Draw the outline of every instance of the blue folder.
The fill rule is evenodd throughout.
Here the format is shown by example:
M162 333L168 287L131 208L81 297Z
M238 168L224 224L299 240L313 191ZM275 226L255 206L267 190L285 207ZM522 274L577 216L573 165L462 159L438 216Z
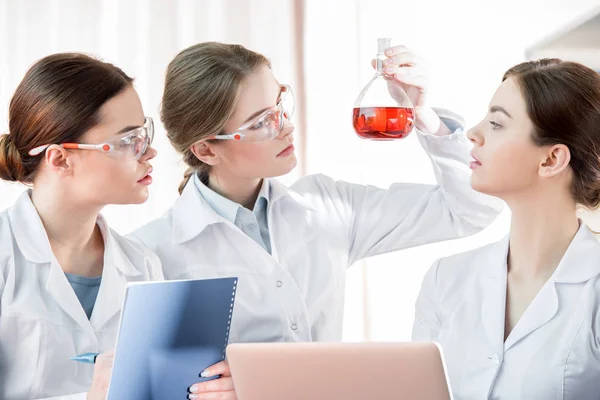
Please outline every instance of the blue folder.
M127 286L107 400L142 400L185 399L192 384L216 378L201 378L200 373L209 366L225 359L237 285L237 278L221 278L217 279L132 283Z

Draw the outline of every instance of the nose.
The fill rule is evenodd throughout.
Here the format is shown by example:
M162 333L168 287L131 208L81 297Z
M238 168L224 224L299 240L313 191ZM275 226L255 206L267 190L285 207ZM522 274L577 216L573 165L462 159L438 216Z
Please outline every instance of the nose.
M480 131L480 124L479 124L474 127L468 130L466 135L467 137L471 142L480 146L483 144L483 137Z
M139 160L140 163L144 163L156 157L157 153L157 150L151 145L149 145L146 150L146 151Z
M282 121L282 128L277 136L277 139L282 139L290 134L292 134L295 128L292 122L287 119L288 118L283 118Z

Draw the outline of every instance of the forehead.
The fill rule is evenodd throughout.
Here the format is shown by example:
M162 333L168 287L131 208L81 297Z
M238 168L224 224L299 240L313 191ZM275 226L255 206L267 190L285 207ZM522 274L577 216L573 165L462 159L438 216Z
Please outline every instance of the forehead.
M109 100L101 107L100 111L101 123L108 125L119 125L124 124L124 126L131 125L143 125L144 119L144 114L140 99L134 88L130 86Z
M85 135L87 140L99 140L108 139L114 137L118 132L127 127L136 127L143 126L145 118L141 102L137 93L133 87L128 87L117 95L106 102L99 110L99 124L93 128Z
M231 120L239 123L243 123L253 114L263 109L272 107L276 104L280 89L280 87L272 72L268 67L263 65L255 70L255 72L248 76L242 81L239 94L234 113Z
M490 103L490 107L497 106L504 108L513 118L518 120L524 118L528 119L526 104L517 81L511 77L501 83L494 95Z

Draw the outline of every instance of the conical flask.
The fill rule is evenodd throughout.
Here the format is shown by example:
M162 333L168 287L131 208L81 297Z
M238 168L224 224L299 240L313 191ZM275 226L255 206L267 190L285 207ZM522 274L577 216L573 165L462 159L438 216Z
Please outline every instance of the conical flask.
M376 57L376 71L374 76L368 84L363 88L355 102L353 113L353 126L359 137L372 140L396 140L405 138L413 129L414 107L400 83L392 77L383 74L383 62L386 58L384 51L390 47L391 39L387 38L378 39L378 53Z

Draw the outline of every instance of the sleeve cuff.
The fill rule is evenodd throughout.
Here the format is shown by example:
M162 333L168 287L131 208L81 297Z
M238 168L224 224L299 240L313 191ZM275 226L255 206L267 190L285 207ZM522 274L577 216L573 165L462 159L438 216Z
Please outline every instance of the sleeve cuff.
M450 131L454 133L458 130L464 130L466 125L464 118L458 114L451 111L447 109L441 108L433 108L434 112L438 115L444 124L448 127Z

